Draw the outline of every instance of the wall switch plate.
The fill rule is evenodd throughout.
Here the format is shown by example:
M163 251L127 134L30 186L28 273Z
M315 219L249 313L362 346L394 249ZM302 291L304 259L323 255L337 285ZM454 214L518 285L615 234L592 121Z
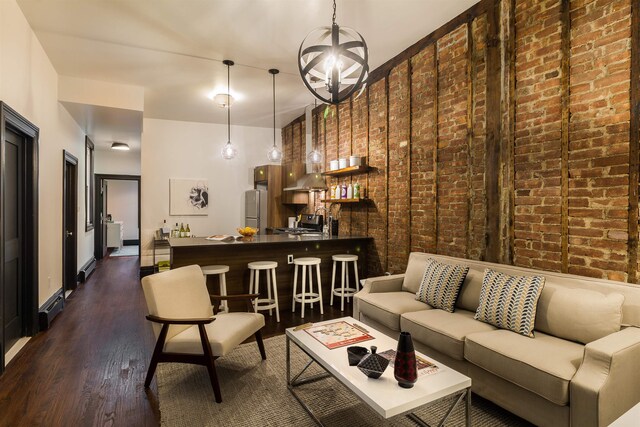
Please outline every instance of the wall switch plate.
M288 264L293 264L293 255L289 255L288 254L287 259Z

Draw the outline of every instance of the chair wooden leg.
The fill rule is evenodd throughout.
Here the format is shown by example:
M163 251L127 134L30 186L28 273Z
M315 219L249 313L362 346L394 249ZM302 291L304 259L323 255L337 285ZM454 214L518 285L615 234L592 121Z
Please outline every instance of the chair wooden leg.
M215 367L215 359L212 354L207 334L206 333L205 326L200 324L198 327L199 330L205 359L206 359L206 365L214 392L216 402L221 403L222 401L220 388Z
M149 366L144 385L146 389L149 388L152 380L165 344L167 332L168 332L168 324L164 324L162 328L155 346Z
M262 360L266 360L266 354L262 336L261 330L259 330L255 333L255 337L262 359Z

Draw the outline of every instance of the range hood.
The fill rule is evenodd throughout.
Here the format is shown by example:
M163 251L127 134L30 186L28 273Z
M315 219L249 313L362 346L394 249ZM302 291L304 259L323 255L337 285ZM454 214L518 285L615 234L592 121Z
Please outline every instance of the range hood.
M305 169L307 173L297 180L294 186L283 188L283 191L324 191L328 189L324 177L318 172L313 172L312 167L309 163L307 163ZM312 137L311 130L312 126L306 126L305 151L306 156L308 156L312 149ZM305 108L305 115L306 123L312 123L312 114L313 106L310 105Z
M323 176L318 172L308 173L303 176L297 180L294 186L283 188L283 191L323 191L327 190L326 183Z

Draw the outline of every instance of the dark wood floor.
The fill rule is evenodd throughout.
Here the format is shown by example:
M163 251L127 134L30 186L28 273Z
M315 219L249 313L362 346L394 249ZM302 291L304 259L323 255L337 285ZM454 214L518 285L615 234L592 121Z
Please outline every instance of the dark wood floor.
M85 284L80 286L70 297L64 310L55 320L49 330L34 337L10 363L0 381L0 426L158 426L160 419L155 381L149 391L145 391L143 384L154 343L151 327L145 319L146 308L138 277L139 266L137 257L112 257L99 262L96 270ZM275 322L275 317L266 316L265 337L281 334L286 327L306 322L341 317L339 309L325 306L325 316L320 316L317 306L314 310L307 310L305 320L285 309L281 313L281 323ZM345 309L344 315L351 315L351 305Z

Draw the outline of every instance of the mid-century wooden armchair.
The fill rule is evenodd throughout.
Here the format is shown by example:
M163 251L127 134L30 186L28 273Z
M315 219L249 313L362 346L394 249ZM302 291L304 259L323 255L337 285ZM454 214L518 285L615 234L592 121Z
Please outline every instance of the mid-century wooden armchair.
M250 294L223 296L210 296L201 270L197 264L144 277L141 281L149 313L146 318L152 322L157 340L145 381L145 388L149 387L158 363L163 362L192 363L206 366L217 402L222 402L221 394L215 367L215 360L227 354L250 336L254 334L263 360L267 359L260 330L265 326L264 315L253 312L251 300L256 298L258 294ZM231 300L246 300L251 312L234 312L215 314L210 301L214 301L214 308L222 299Z

